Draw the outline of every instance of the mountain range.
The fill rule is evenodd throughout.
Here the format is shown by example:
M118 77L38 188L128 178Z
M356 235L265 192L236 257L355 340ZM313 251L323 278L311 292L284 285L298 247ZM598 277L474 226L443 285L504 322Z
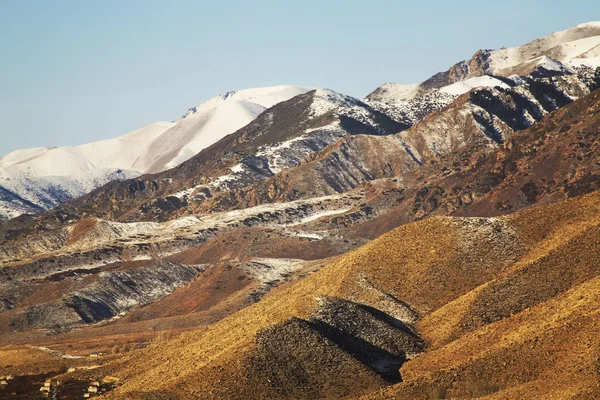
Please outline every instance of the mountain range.
M384 84L362 99L322 88L279 86L229 92L194 107L176 121L150 124L120 137L78 146L20 150L0 158L0 337L0 397L13 393L27 399L38 395L45 381L58 399L85 393L110 399L408 398L598 398L599 261L600 181L600 23L592 22L550 35L518 47L482 51L417 85Z
M178 165L207 147L252 121L261 113L275 104L305 92L311 89L297 86L277 86L230 92L213 98L189 110L175 122L161 122L153 123L119 137L77 146L18 150L0 158L0 217L14 217L25 212L38 212L52 208L68 200L79 197L113 180L133 178L146 173L163 171Z

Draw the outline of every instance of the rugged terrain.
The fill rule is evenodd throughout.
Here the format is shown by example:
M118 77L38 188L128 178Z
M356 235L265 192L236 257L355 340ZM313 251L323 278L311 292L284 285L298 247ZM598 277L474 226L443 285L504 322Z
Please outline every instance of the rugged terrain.
M154 344L106 366L104 372L119 375L125 382L112 396L118 398L184 397L231 398L365 397L370 398L464 398L488 395L498 397L546 397L560 393L592 399L597 395L597 367L598 349L594 339L597 328L597 288L598 192L587 196L500 218L458 218L436 217L401 227L324 267L303 280L203 330L185 334L173 340ZM385 386L380 394L369 392ZM392 374L400 366L400 375Z
M585 65L594 68L600 66L600 22L590 22L537 39L521 46L508 48L504 47L497 50L483 49L476 52L471 59L459 62L448 69L434 75L420 84L407 84L387 83L379 87L366 97L367 99L400 104L431 92L444 91L455 92L459 90L466 91L470 88L477 86L495 86L505 78L515 75L524 75L542 73L561 74L575 67Z
M97 382L107 399L241 398L598 398L597 297L600 172L597 149L600 138L600 70L568 62L564 54L572 42L592 44L597 35L595 24L586 24L519 48L519 63L528 62L535 47L547 57L563 54L565 68L548 69L546 64L493 77L468 74L400 102L374 98L360 100L325 89L305 90L290 98L275 99L243 125L171 168L112 182L43 213L0 222L0 374L16 376L0 386L0 394L37 391L47 378L58 395ZM201 114L197 108L179 122Z
M160 122L149 124L119 137L77 146L59 147L49 147L18 150L0 158L0 219L12 218L24 213L35 213L50 209L69 200L79 197L109 182L136 177L145 173L162 171L177 166L207 147L252 121L263 111L280 102L313 89L297 86L277 86L229 92L213 98L195 107L190 108L185 115L172 122Z

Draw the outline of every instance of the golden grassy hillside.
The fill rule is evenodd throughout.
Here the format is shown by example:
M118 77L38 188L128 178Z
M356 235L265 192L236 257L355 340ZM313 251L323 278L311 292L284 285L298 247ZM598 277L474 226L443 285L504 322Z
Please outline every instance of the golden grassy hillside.
M266 296L263 300L197 332L187 333L173 340L155 344L114 363L108 369L125 383L110 398L332 398L365 396L369 398L466 398L484 396L495 398L594 398L597 394L600 350L596 338L600 328L600 277L600 193L593 194L499 218L458 218L436 217L403 226L342 257L295 284ZM324 330L313 329L327 297L353 302L373 315L425 340L426 350L419 355L406 354L409 359L401 368L402 383L389 381ZM354 331L368 350L385 348L375 330Z

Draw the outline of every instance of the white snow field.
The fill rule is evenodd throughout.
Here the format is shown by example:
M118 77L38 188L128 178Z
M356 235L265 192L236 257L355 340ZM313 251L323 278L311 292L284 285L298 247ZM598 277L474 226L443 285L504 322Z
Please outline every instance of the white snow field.
M476 87L494 87L498 86L504 88L509 88L510 86L498 79L490 76L486 76L476 77L471 78L461 81L455 83L451 85L446 86L440 89L441 92L446 93L453 95L460 95L465 93Z

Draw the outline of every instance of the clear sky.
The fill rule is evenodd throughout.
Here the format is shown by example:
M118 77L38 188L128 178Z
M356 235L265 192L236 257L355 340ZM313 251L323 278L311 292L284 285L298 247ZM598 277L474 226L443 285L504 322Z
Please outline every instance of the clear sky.
M231 90L280 84L294 84L328 88L361 98L384 82L416 83L473 54L477 49L519 45L535 38L585 22L600 19L600 0L411 1L395 0L304 0L300 1L234 0L191 1L117 0L0 0L0 113L1 129L0 156L19 148L79 144L120 135L150 122L176 119L190 107L218 94Z

